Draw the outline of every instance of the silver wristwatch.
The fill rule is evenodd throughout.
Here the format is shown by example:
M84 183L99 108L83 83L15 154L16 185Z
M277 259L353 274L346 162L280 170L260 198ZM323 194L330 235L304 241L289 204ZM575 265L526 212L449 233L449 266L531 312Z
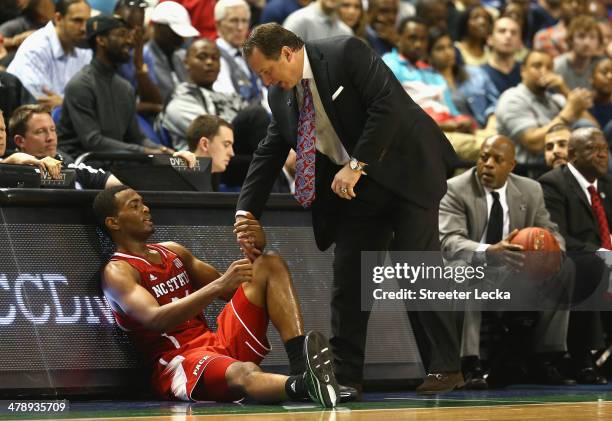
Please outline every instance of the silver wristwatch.
M351 170L356 171L362 171L366 165L366 164L361 163L355 158L351 158L349 162L349 166Z

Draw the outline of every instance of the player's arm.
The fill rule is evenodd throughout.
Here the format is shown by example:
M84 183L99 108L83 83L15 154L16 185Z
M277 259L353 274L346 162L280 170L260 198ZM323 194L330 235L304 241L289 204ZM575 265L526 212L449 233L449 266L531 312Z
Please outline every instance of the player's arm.
M175 242L166 242L161 244L175 253L179 256L183 263L191 281L195 289L200 289L208 285L222 276L214 267L198 259L185 247ZM217 297L226 301L229 301L233 295L238 285L236 285L236 288L225 291Z
M243 261L233 262L225 275L210 283L192 294L171 303L160 306L153 296L139 284L139 273L126 262L111 262L105 267L102 285L105 295L117 305L124 313L142 324L145 328L156 331L164 332L201 313L204 308L214 300L229 289L233 289L242 282L250 280L252 275L252 267L244 268Z

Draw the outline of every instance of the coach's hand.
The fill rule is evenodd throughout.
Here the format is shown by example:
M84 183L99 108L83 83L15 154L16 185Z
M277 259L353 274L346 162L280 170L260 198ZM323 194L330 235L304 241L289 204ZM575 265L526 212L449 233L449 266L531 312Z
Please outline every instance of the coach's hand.
M251 262L247 259L241 259L231 263L227 270L218 280L221 284L225 292L226 291L233 291L242 283L251 281L253 274L253 268Z
M506 266L514 270L520 270L524 266L525 256L523 252L524 249L522 245L511 244L512 239L516 236L519 230L515 229L503 240L495 244L490 245L486 250L487 263L496 266Z
M237 241L246 258L253 262L256 258L262 254L266 244L265 234L259 221L248 211L246 216L238 216L234 225L234 232L237 237Z
M353 171L350 167L348 162L335 176L331 186L332 191L340 197L344 199L350 200L356 197L356 193L354 192L354 188L362 174L362 171Z

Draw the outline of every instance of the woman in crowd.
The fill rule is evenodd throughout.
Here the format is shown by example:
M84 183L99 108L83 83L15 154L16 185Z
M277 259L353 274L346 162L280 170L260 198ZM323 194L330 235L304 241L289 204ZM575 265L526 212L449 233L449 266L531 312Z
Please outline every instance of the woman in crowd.
M429 33L428 52L430 65L443 76L452 92L452 99L460 114L471 115L481 128L489 125L489 118L493 116L499 95L495 87L484 71L478 67L461 65L457 60L451 37L449 33L438 28L430 28Z
M338 10L339 17L344 23L352 29L355 36L362 39L366 40L366 16L363 9L363 5L361 0L341 0Z
M493 25L493 19L489 12L482 6L478 5L469 8L464 11L459 18L458 27L458 34L459 40L454 44L460 52L466 64L477 66L487 63L488 57L486 49L487 38L491 33Z

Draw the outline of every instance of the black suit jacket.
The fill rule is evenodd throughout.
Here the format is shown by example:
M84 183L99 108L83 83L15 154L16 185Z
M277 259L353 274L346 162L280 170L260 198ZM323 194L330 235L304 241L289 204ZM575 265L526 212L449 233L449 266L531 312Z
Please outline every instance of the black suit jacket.
M420 207L438 211L438 203L446 191L446 173L456 158L453 148L437 125L407 94L391 71L377 55L359 39L352 37L336 37L306 43L306 49L318 91L327 115L349 155L368 164L366 171L368 176L398 196ZM254 155L236 209L251 211L256 217L260 216L271 189L291 147L296 149L298 119L299 115L295 89L286 92L277 86L269 88L269 101L272 117L266 138L260 143ZM316 169L316 199L313 205L313 225L318 247L324 251L334 240L334 217L344 203L330 189L333 178L339 168L321 154L317 154ZM342 92L332 101L332 96L341 86Z
M600 248L601 240L597 223L585 194L567 166L563 165L544 174L539 180L542 185L546 206L551 215L551 219L559 225L560 231L566 240L566 248L568 252L582 251L593 252ZM612 207L610 201L612 197L612 179L607 175L597 180L597 186L606 214L609 226L612 227Z

